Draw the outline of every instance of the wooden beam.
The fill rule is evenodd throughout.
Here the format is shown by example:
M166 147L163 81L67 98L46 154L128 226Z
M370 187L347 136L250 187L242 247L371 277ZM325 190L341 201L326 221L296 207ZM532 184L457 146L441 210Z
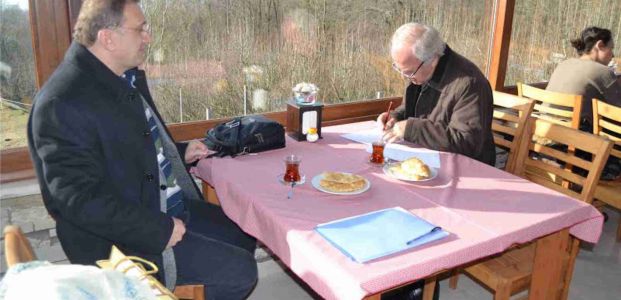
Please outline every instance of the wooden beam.
M68 13L70 25L70 30L73 31L73 29L77 20L79 13L80 7L81 9L82 0L66 0L68 4Z
M67 0L29 0L29 9L33 51L36 68L36 80L37 88L41 88L45 82L53 72L63 59L65 51L69 47L71 40L71 31L69 19L69 13Z
M506 74L512 28L512 23L515 4L515 0L497 0L497 6L494 16L495 20L494 25L492 51L489 76L489 81L493 90L504 91L504 85Z
M222 118L210 120L187 122L182 123L168 124L167 126L172 136L175 141L184 141L201 138L205 138L206 131L221 123L231 120L233 118ZM276 121L285 126L286 122L286 115L284 111L282 112L272 112L262 114L266 117Z
M391 97L393 98L388 98L373 100L369 100L346 103L329 105L324 107L322 124L333 121L359 117L372 116L377 117L380 113L385 112L388 107L388 103L392 101L393 103L393 109L401 105L402 97Z
M12 182L27 179L34 178L35 175L33 167L27 147L20 147L16 148L13 148L0 151L0 183Z
M322 121L322 126L327 126L357 122L368 120L373 120L388 107L389 102L393 101L393 107L397 107L402 101L401 97L389 98L330 105L324 106L324 117ZM7 182L31 178L34 178L33 166L29 154L27 146L0 151L0 181ZM224 118L212 120L189 122L168 125L169 130L174 140L181 141L204 138L207 131L208 130L223 122L230 120L232 118ZM265 116L276 121L285 126L286 122L286 112L273 112L262 114Z
M389 102L393 101L393 107L399 106L402 100L401 96L381 99L338 104L327 105L324 107L322 125L327 126L375 119L379 114L387 109ZM221 123L231 120L233 118L222 118L212 120L188 122L172 124L167 125L172 136L175 141L184 141L194 139L203 138L208 130ZM280 112L273 112L262 114L265 116L278 122L286 127L286 112L282 111Z

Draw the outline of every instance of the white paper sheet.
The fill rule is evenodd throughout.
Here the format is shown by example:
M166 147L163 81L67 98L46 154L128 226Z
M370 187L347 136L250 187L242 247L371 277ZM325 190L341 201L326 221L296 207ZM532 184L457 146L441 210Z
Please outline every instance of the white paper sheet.
M368 129L366 130L353 133L343 134L342 137L359 143L368 144L374 143L373 142L381 140L383 133L380 128L371 128L373 129Z
M440 159L438 151L421 148L415 148L408 145L393 143L385 145L384 155L387 159L402 161L414 157L420 158L423 162L431 167L440 168ZM383 134L379 128L374 128L353 133L343 134L342 137L360 143L366 144L366 150L368 153L372 153L371 143L380 140Z

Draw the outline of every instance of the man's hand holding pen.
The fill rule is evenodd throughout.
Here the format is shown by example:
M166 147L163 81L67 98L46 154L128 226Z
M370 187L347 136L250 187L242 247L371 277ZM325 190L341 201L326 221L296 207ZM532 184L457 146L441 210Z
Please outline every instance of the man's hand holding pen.
M399 142L404 139L405 128L407 124L407 120L398 121L394 118L390 118L386 125L386 129L384 132L382 139L387 143Z
M395 118L390 115L390 111L392 107L392 102L390 102L387 112L384 112L378 116L377 121L378 125L382 128L383 132L382 140L388 143L395 142L403 140L406 125L406 121L399 121Z

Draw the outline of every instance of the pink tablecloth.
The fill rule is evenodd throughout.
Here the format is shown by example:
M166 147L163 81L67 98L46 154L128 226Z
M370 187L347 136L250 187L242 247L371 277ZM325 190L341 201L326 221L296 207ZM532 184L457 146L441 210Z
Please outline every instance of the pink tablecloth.
M284 263L325 299L356 299L484 257L501 252L515 243L524 243L569 226L571 234L585 241L596 243L601 233L603 218L593 207L466 157L449 153L440 153L441 165L438 177L425 183L407 183L387 177L380 168L367 164L368 155L363 145L341 138L341 134L371 128L373 121L323 128L323 138L315 144L288 139L286 148L243 157L202 160L193 172L214 187L225 213L245 231L259 239L281 258ZM439 241L364 264L356 263L345 256L313 230L317 224L395 206L400 206L450 232L450 236ZM352 196L331 195L316 190L310 183L312 177L326 170L354 172L365 176L371 183L371 188L363 194ZM284 170L283 157L293 153L302 156L301 170L306 176L306 183L295 188L293 199L288 200L286 196L289 188L278 183L278 177Z

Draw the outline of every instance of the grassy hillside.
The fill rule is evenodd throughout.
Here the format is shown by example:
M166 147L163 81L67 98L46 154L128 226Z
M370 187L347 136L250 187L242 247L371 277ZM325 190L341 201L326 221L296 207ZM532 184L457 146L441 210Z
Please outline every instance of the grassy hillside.
M28 113L19 110L15 110L2 105L0 109L0 150L17 147L26 146L27 144L26 130L28 117Z

